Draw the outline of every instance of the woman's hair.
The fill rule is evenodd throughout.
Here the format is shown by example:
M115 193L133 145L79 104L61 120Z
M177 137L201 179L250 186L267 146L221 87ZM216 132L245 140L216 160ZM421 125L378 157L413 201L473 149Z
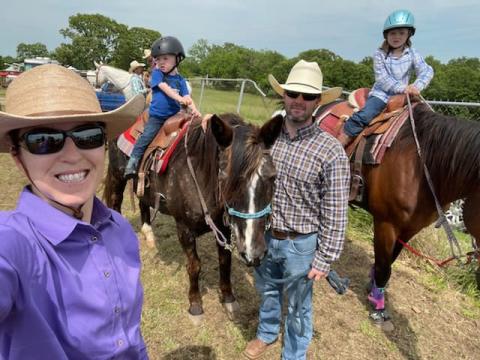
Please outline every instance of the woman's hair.
M9 132L8 135L10 138L12 145L14 151L18 151L19 146L19 142L20 138L19 139L20 129L14 129Z

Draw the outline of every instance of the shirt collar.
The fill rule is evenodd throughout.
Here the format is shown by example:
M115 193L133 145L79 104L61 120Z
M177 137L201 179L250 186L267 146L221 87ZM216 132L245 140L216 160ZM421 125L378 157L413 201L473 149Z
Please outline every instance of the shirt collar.
M297 141L312 137L313 135L317 133L320 129L314 120L311 124L305 127L297 129L297 131L296 136L292 139L291 139L284 123L282 130L283 134L291 141Z
M79 225L85 225L97 228L101 225L110 220L114 220L111 211L96 198L94 199L91 224L86 223L71 216L57 209L49 204L44 200L34 194L26 187L20 195L17 205L17 211L23 214L27 217L34 223L37 230L50 242L54 245L57 245L66 239L75 229Z

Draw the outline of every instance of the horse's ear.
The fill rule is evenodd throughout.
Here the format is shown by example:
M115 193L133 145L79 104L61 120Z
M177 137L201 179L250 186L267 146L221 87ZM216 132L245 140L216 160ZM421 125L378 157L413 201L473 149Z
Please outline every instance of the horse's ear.
M214 113L210 120L210 124L212 132L219 146L225 148L232 144L233 136L233 128L227 123Z
M280 113L271 119L261 127L259 136L261 141L264 143L267 149L271 147L281 132L284 118Z
M101 65L95 61L94 60L94 64L96 68L97 70Z

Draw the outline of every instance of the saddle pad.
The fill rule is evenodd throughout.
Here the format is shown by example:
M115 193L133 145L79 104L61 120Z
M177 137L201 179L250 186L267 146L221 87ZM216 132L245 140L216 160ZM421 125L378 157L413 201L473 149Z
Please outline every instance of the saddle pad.
M387 149L391 146L397 135L400 129L408 118L409 114L408 108L406 106L403 111L396 116L392 121L391 125L384 133L380 134L372 134L366 138L367 141L365 149L362 160L364 164L373 165L380 164Z
M154 152L155 159L154 159L151 170L155 171L160 175L164 173L167 167L170 158L177 146L180 141L186 133L191 122L192 121L186 121L183 125L181 129L178 133L176 137L171 144L165 151L161 152ZM157 158L158 154L160 156Z
M129 128L118 137L117 144L118 148L125 154L130 157L132 151L136 140L132 134L132 130L136 127L138 122L143 121L143 119L142 115L140 115L132 126Z

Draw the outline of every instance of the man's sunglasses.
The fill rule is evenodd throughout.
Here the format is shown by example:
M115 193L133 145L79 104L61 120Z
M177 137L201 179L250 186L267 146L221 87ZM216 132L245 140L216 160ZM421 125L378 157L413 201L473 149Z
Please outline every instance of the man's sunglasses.
M26 148L30 153L38 155L51 154L61 151L64 146L67 137L70 137L79 149L86 150L98 148L105 144L106 138L104 128L100 125L94 124L92 125L83 125L68 131L64 131L50 128L36 128L26 132L19 139L21 143L24 143Z
M285 93L289 98L296 99L301 95L305 101L310 101L317 100L320 96L320 94L310 94L300 93L292 91L289 91L285 90Z

